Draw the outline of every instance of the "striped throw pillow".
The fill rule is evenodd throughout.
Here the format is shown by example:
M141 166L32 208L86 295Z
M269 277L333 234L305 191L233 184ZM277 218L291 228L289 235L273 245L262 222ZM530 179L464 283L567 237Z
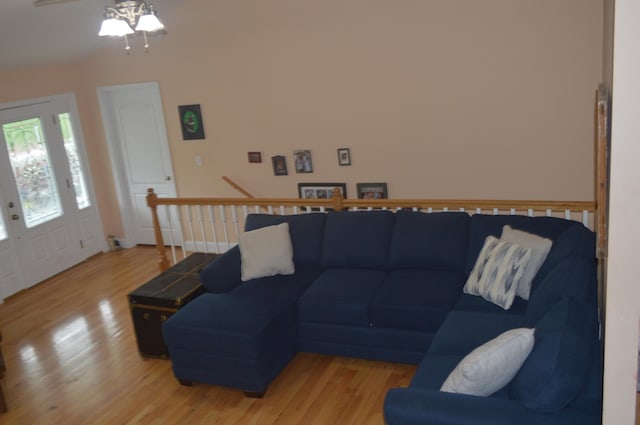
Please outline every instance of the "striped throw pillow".
M531 249L512 243L500 240L490 235L486 240L466 283L463 291L468 294L481 296L482 298L499 306L506 310L510 308L514 300L519 283L523 276L527 265L531 257Z

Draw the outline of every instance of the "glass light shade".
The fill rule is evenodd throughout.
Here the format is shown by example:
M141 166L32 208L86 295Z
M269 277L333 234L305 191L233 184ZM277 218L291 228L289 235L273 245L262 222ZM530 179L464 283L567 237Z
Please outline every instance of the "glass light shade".
M160 21L155 14L150 13L142 15L139 19L138 23L135 29L137 31L142 31L151 32L161 30L165 28L165 27Z
M113 18L108 18L103 21L99 34L99 36L123 36L134 33L134 31L126 21Z

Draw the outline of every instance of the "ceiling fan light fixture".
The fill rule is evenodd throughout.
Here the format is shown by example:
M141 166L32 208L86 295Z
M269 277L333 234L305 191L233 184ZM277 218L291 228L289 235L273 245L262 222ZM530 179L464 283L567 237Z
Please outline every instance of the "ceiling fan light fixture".
M121 20L114 18L106 18L102 23L100 31L98 35L101 36L107 36L120 37L131 34L135 32L126 21Z
M98 36L104 36L125 37L125 42L127 53L130 49L128 42L127 36L138 32L143 34L145 41L145 51L149 47L146 35L149 32L154 32L163 31L165 28L164 24L158 19L153 5L143 0L114 0L114 7L105 7L105 15Z
M152 32L156 31L163 30L165 27L157 17L154 13L148 13L143 15L138 19L138 23L135 29L137 31L141 31Z

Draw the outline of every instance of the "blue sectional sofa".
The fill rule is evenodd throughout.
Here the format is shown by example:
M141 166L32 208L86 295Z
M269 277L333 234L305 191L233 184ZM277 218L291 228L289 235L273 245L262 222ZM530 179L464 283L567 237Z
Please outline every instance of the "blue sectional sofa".
M418 364L417 371L408 388L394 388L387 393L383 413L387 425L430 424L576 424L585 425L601 423L601 347L597 314L594 234L578 222L556 218L474 214L459 212L426 213L401 210L315 213L287 216L249 214L246 223L247 232L287 222L296 273L241 280L242 259L238 245L223 254L201 272L201 281L208 291L180 310L163 325L163 335L168 346L175 376L184 384L195 382L232 387L259 396L298 351ZM532 283L530 299L516 298L508 311L478 296L463 293L463 288L488 236L500 237L504 225L552 240L552 246ZM518 328L535 328L535 344L515 377L503 388L487 397L439 391L443 383L459 362L471 351L508 330Z

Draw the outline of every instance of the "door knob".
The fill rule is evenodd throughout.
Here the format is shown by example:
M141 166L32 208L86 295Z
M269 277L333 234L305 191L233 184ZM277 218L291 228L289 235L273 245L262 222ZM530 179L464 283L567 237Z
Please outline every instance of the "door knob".
M14 202L9 202L8 205L9 208L13 208L14 206Z
M167 181L171 181L172 179L172 177L170 176L166 176L165 179Z
M11 216L11 220L19 220L20 218L21 217L17 214L12 214Z

